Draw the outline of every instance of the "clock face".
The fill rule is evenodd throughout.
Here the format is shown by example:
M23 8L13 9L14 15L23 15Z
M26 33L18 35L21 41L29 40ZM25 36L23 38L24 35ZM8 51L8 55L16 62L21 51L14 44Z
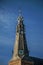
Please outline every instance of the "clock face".
M24 51L23 50L19 50L19 54L22 55L24 54Z

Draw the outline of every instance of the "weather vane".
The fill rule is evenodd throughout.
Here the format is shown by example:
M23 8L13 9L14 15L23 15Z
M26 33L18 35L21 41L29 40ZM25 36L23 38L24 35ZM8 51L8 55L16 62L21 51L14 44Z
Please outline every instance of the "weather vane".
M20 8L19 11L19 16L22 16L22 12Z

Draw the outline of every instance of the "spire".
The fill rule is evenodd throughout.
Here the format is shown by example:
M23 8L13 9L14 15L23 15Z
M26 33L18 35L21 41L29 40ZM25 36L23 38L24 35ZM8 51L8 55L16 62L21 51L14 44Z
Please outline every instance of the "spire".
M14 47L12 60L11 58L9 65L34 65L33 61L31 61L31 58L29 56L29 52L28 51L26 38L25 34L25 30L23 20L23 16L21 15L21 11L19 11L18 22L20 24L17 24L16 33L16 37Z
M20 57L21 58L25 56L25 57L28 56L28 51L26 39L25 34L25 29L23 21L23 16L21 15L21 11L19 11L18 22L20 24L17 24L16 32L16 36L14 48L13 58L16 59L14 58Z

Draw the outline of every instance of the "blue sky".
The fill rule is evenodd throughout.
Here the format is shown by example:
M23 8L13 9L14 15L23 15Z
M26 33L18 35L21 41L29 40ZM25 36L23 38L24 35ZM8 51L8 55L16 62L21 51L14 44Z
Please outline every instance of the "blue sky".
M25 29L26 33L26 37L27 41L28 49L30 49L30 55L35 57L42 58L43 58L43 1L41 0L0 0L0 65L7 65L9 60L10 60L12 56L12 52L14 45L15 40L16 32L17 18L19 14L18 12L21 7L23 18L24 16L24 21L25 27L26 31Z

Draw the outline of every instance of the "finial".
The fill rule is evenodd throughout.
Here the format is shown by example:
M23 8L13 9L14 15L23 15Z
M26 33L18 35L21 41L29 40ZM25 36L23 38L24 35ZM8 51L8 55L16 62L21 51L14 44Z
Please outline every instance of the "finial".
M19 11L19 16L22 16L22 12L20 8Z

